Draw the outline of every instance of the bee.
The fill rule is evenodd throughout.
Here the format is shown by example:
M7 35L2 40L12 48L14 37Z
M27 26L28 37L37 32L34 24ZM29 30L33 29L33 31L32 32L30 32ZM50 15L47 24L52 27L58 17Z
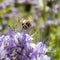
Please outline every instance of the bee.
M22 28L26 30L27 29L31 27L32 18L30 16L29 18L22 21Z

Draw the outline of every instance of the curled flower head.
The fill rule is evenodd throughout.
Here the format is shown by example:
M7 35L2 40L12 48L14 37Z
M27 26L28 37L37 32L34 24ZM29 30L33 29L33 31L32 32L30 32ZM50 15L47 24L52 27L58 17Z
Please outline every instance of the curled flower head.
M38 45L36 45L38 53L43 54L45 54L47 51L46 45L44 43L40 42L38 43L36 44Z
M19 33L16 33L12 34L12 36L9 34L7 34L0 36L0 60L4 59L7 60L35 60L33 59L37 60L36 59L38 60L41 59L42 54L44 57L47 49L46 46L46 45L41 42L36 44L34 43L32 43L32 39L33 39L29 34L23 33L17 32ZM47 55L46 58L48 58ZM39 59L38 58L39 56ZM44 60L44 59L43 58L43 60Z

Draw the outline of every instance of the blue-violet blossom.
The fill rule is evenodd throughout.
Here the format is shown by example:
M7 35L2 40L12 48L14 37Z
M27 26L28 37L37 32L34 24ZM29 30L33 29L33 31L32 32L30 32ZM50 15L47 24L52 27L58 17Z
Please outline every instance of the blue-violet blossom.
M44 43L40 42L35 44L36 43L32 43L33 38L28 34L24 33L17 32L16 34L16 32L13 34L5 34L1 36L0 37L0 60L51 60L49 59L51 58L44 54L48 51L47 50L46 45Z

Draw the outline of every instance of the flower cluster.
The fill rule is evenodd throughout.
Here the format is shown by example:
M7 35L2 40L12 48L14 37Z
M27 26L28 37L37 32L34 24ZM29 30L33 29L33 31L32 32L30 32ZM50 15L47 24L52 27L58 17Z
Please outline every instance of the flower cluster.
M7 6L13 6L14 2L14 0L2 0L4 1L0 2L0 8L1 6L4 10Z
M32 43L33 38L29 35L25 33L19 33L18 31L18 33L10 31L12 33L5 34L1 36L0 37L0 60L51 60L49 59L51 58L44 54L48 51L47 50L46 45L44 43L40 42L35 44L36 43Z

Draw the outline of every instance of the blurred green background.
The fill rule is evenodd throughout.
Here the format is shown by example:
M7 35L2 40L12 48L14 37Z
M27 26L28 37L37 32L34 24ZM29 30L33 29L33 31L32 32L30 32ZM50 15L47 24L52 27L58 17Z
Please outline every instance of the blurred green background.
M4 34L5 33L5 29L6 31L9 27L10 28L14 29L17 33L17 31L22 32L26 31L28 33L31 35L33 35L34 41L34 42L38 42L41 41L45 43L47 45L48 49L48 53L45 53L52 58L50 59L53 60L60 60L60 1L58 0L37 0L40 1L35 3L35 0L34 1L33 3L27 2L23 3L19 3L19 0L0 0L0 35ZM22 27L22 22L20 22L24 20L32 20L31 25L32 26L27 29L25 31Z

